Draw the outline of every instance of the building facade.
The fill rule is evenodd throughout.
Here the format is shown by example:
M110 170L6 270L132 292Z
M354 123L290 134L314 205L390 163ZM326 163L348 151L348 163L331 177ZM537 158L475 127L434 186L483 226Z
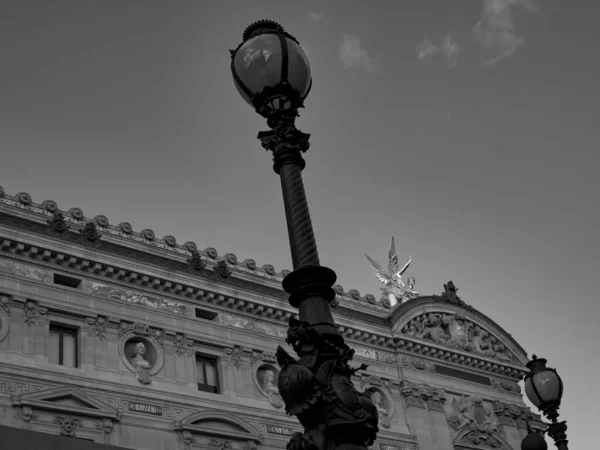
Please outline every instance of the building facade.
M280 284L287 271L278 272L270 265L259 266L251 259L241 261L233 254L220 255L213 247L200 252L192 241L179 245L173 236L158 238L150 228L135 232L128 223L112 224L102 215L87 219L78 207L62 212L53 200L35 204L27 193L9 195L0 188L0 434L3 443L13 441L25 450L51 448L90 448L121 448L145 450L267 450L284 448L292 432L301 431L296 419L287 415L277 388L278 365L273 354L278 344L286 347L287 320L296 314ZM543 423L525 407L518 382L526 371L527 353L498 324L462 301L450 281L440 296L423 296L392 307L372 296L335 286L337 297L333 315L346 342L355 350L354 365L367 364L369 368L353 377L357 389L370 395L379 412L379 432L374 450L518 449L526 431L526 419L539 428Z

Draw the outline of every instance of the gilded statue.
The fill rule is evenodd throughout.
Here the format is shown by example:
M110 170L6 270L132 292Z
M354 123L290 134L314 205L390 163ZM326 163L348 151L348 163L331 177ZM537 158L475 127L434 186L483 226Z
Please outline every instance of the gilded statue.
M145 358L146 351L146 347L144 343L138 342L134 347L132 363L133 366L136 370L136 378L140 383L145 384L150 384L151 382L150 373L151 365Z
M390 244L388 267L388 271L386 271L375 261L367 255L365 255L372 268L375 270L375 275L380 282L384 284L382 297L386 298L390 303L390 307L419 296L419 293L414 290L415 280L413 276L407 278L406 283L402 277L412 262L412 257L409 256L408 262L401 268L399 268L398 258L395 247L394 238L394 233L392 233Z

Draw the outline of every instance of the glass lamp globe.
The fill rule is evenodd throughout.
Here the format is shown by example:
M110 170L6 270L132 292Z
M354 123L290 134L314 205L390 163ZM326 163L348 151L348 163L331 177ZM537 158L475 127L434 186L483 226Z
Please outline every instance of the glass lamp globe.
M297 109L303 106L303 101L309 93L312 82L310 66L306 55L296 39L284 31L280 24L267 20L262 20L250 25L243 34L243 41L237 49L231 51L231 68L236 88L244 100L255 108L258 113L268 119L275 115L288 113L293 116L297 115Z
M546 413L551 412L556 410L560 404L563 392L563 384L561 379L555 369L551 369L546 367L547 360L542 358L538 359L534 354L532 360L527 365L531 372L525 376L525 392L529 400L539 409Z

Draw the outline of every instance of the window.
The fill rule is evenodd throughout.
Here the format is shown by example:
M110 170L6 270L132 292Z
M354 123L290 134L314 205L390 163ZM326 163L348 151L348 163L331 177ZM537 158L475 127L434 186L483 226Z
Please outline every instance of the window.
M219 389L217 365L217 359L212 357L201 355L196 355L196 371L198 390L208 392L219 393Z
M53 277L53 283L56 284L73 288L79 288L83 280L60 274L55 273Z
M195 308L195 317L198 318L209 320L213 320L217 317L217 313L215 312L210 311L198 308Z
M50 324L49 343L49 349L48 354L50 363L60 365L67 367L78 367L77 348L77 329L60 325Z

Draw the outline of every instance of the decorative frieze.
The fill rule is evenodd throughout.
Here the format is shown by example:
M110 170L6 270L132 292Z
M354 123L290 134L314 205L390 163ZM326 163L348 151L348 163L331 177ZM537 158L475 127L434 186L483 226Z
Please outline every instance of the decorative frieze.
M347 342L348 346L355 351L354 356L372 360L377 361L388 364L396 364L396 358L393 353L380 350L372 348L369 348L354 344L350 342Z
M506 380L491 378L491 384L493 388L498 389L517 394L521 394L521 388L518 383Z
M165 299L146 295L140 293L117 287L106 285L91 281L83 280L83 288L84 292L101 297L122 301L155 309L164 310L175 314L190 315L188 308L183 304Z
M287 337L287 330L288 329L242 317L224 314L220 314L219 319L222 325L230 326L247 330L284 339Z
M425 360L414 357L409 357L405 356L401 358L401 363L403 367L420 370L435 373L435 365L432 363Z
M17 276L21 276L35 281L39 281L50 285L53 281L52 272L35 267L6 259L0 258L0 271L4 271Z

